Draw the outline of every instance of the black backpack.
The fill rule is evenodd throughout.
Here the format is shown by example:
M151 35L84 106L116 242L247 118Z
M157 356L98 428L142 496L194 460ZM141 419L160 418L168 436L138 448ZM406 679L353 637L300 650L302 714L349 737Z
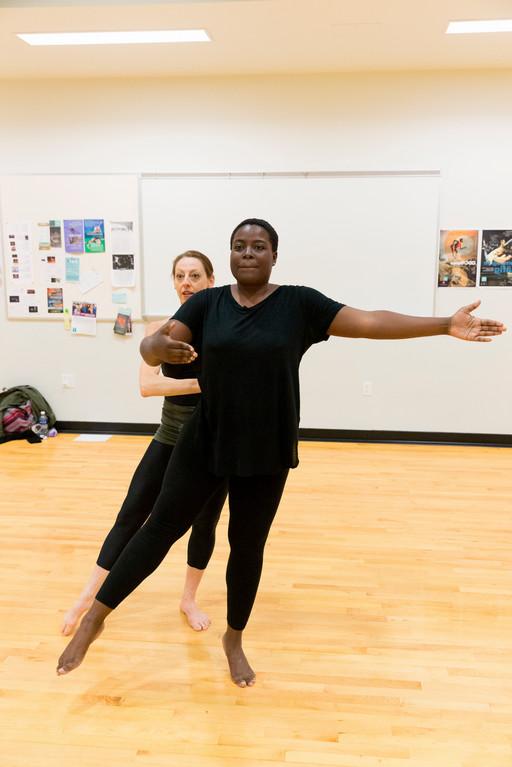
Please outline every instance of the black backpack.
M41 412L45 410L48 420L49 428L53 427L56 421L56 417L49 403L39 391L29 384L10 388L0 392L0 443L12 439L25 438L32 442L40 442L39 438L31 430L31 426L38 422Z

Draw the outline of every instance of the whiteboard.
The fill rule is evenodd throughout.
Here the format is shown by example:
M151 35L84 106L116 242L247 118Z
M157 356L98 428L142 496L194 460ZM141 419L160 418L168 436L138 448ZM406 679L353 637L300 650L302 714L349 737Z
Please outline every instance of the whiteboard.
M217 286L232 282L229 266L229 237L234 227L245 218L256 217L268 220L278 232L280 238L277 263L272 280L280 284L301 284L311 286L346 304L366 309L388 308L411 314L432 314L436 282L436 258L438 231L439 177L438 171L419 172L252 174L175 175L142 175L141 180L141 203L143 262L143 312L148 317L169 317L178 307L171 284L170 269L173 258L183 251L192 249L204 252L214 263Z
M130 310L133 319L141 319L141 283L138 176L134 175L50 175L17 175L0 177L0 189L6 304L9 319L62 320L64 308L71 310L73 301L97 304L97 320L111 320L127 306ZM86 232L82 235L83 247L76 252L66 252L65 235L65 221L84 220L103 222L104 240L96 252L87 252ZM114 259L112 233L117 226L133 224L127 238L134 252ZM57 247L41 247L41 227L50 221L56 221L61 231ZM29 292L33 296L32 303L37 304L37 313L28 315L19 312L19 305L12 300L19 299ZM62 299L56 311L52 314L49 292L62 290ZM29 270L25 280L16 280L18 266L24 258ZM70 281L71 273L65 268L70 258L74 258L75 278L80 274L80 280ZM26 255L18 253L19 241L25 236L28 243ZM134 268L127 271L116 267L125 265L127 257ZM130 286L121 285L123 281L132 282ZM115 293L117 302L112 301Z

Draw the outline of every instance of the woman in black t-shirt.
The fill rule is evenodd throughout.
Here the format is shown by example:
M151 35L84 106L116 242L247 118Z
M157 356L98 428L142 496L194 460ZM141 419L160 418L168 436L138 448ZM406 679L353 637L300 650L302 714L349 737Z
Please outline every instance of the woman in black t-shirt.
M236 284L199 293L180 308L172 320L141 344L142 356L149 365L193 359L197 347L201 360L200 384L203 398L181 434L160 493L149 519L124 550L111 571L76 634L59 660L57 674L65 674L80 664L91 642L102 631L104 618L160 564L173 542L187 531L205 500L227 479L230 505L229 539L231 548L226 577L228 590L227 629L222 639L233 681L241 687L253 685L255 677L242 648L242 634L249 617L258 586L266 538L278 506L289 469L297 465L297 441L299 417L298 367L303 354L311 345L333 336L396 339L447 334L467 341L487 341L504 331L503 324L471 316L479 301L460 310L450 318L421 318L384 311L363 311L344 306L309 288L277 285L268 282L277 258L277 233L266 221L250 218L238 225L231 236L231 269Z
M104 540L95 565L78 599L65 614L61 631L66 636L72 634L80 618L90 607L98 591L122 550L147 519L159 494L164 476L180 431L195 409L200 399L200 390L197 378L200 364L198 360L188 364L175 365L165 364L152 368L142 361L140 372L140 389L142 396L164 396L161 423L134 473L125 499L113 526ZM207 629L211 623L208 616L196 604L196 593L214 548L216 526L227 495L227 486L220 487L194 522L188 544L185 583L179 606L192 629L199 631ZM172 281L181 305L198 292L214 286L213 266L206 255L192 250L181 254L174 259L172 266ZM145 335L151 335L165 323L156 320L147 326ZM163 375L159 375L161 366Z

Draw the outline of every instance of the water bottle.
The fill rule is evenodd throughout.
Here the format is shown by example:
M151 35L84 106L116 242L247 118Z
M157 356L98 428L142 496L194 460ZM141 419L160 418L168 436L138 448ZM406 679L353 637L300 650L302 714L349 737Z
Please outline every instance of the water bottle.
M38 423L34 426L32 430L42 439L47 439L49 430L48 423L48 417L45 411L41 411Z

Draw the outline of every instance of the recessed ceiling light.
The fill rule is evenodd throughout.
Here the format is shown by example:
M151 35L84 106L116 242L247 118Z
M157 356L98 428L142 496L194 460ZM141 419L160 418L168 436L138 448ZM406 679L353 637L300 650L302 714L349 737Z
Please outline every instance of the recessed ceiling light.
M450 22L446 31L447 34L468 34L485 33L508 32L512 32L512 19L502 19L494 20L489 20L455 21Z
M143 31L86 32L45 33L23 34L16 35L31 46L74 45L101 45L124 44L171 43L194 42L211 42L208 34L201 28L196 30L167 30Z

